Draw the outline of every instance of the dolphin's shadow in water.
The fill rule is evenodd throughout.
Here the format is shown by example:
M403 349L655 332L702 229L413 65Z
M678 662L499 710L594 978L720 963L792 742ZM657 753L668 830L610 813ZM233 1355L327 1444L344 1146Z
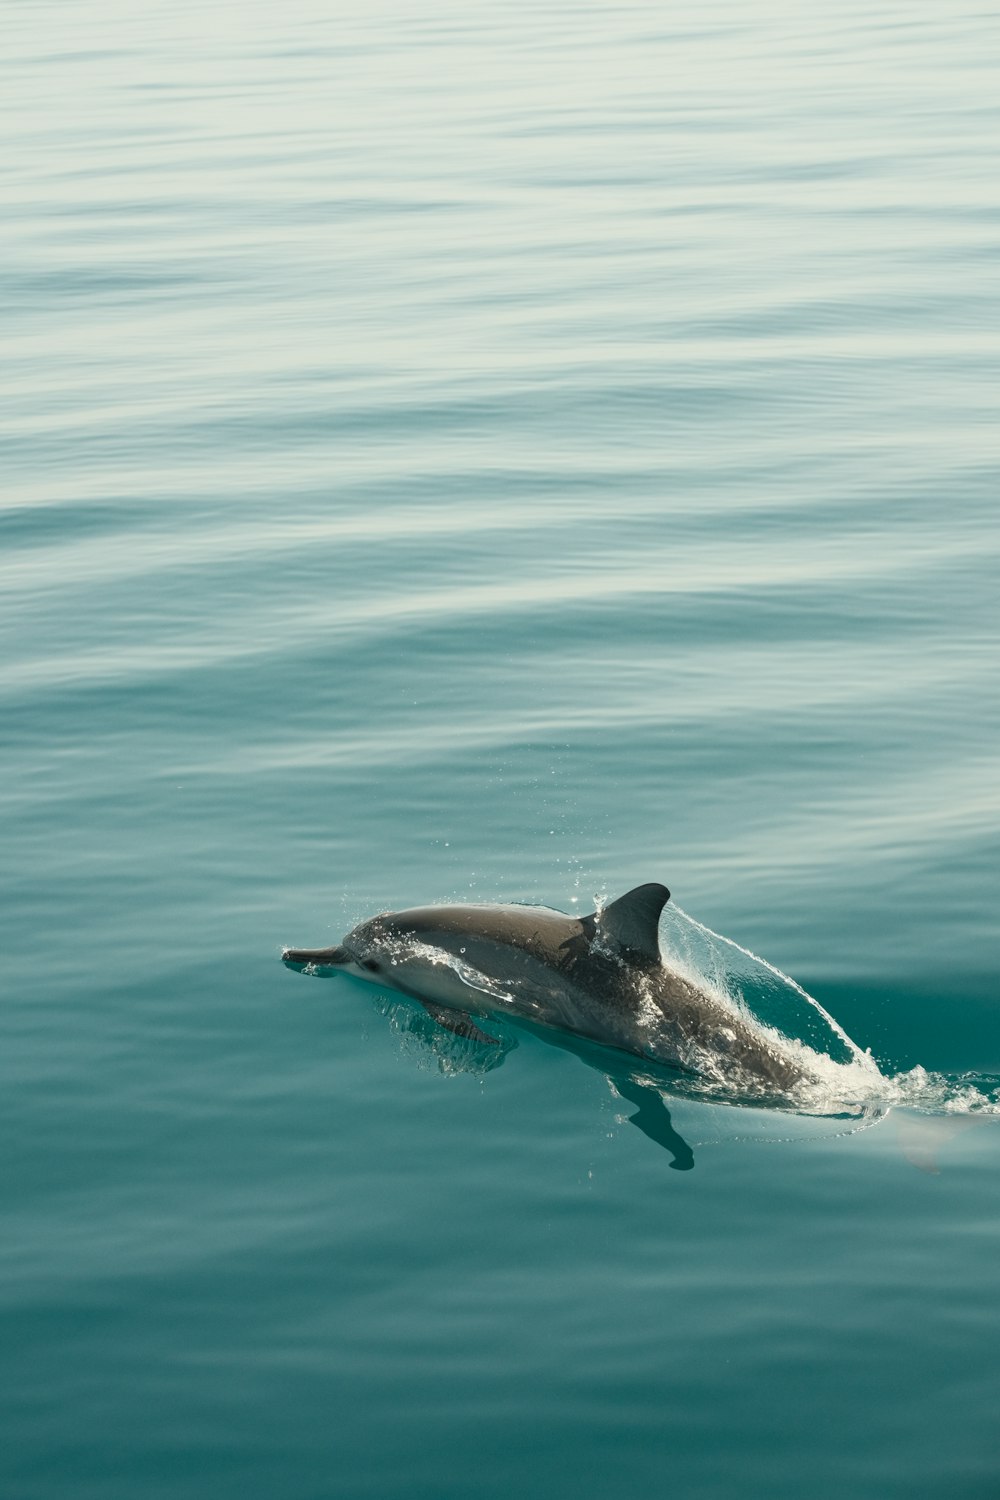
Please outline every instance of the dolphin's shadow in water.
M525 1031L546 1043L575 1054L585 1065L602 1074L620 1097L637 1107L637 1112L627 1119L651 1140L670 1154L669 1167L679 1171L692 1170L695 1164L692 1148L675 1129L661 1090L648 1081L649 1068L614 1049L523 1020L504 1017L502 1026L494 1015L487 1024L500 1035L485 1043L446 1032L419 1006L387 993L380 996L379 1010L389 1019L396 1033L411 1041L446 1074L464 1072L481 1075L498 1068L519 1044L512 1028ZM669 1071L657 1064L656 1073Z
M661 1094L653 1088L635 1081L617 1077L610 1080L619 1094L638 1106L638 1113L629 1117L629 1123L633 1124L650 1139L671 1153L670 1167L680 1171L691 1170L695 1165L693 1151L686 1141L673 1127L671 1117Z

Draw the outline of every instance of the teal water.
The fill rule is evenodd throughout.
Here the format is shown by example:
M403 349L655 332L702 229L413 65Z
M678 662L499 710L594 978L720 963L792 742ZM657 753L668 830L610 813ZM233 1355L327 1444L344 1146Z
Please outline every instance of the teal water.
M1000 1491L1000 1163L997 915L1000 838L998 290L997 15L969 4L847 4L828 14L771 0L701 7L506 4L64 5L14 2L0 59L3 350L0 518L0 938L3 954L2 1496L17 1500L623 1497L993 1500ZM675 1171L601 1070L529 1030L492 1070L369 985L285 971L282 944L327 945L371 912L440 900L533 901L577 911L650 879L667 882L684 911L794 977L876 1061L882 1076L865 1117L837 1120L671 1095L670 1114L694 1169Z

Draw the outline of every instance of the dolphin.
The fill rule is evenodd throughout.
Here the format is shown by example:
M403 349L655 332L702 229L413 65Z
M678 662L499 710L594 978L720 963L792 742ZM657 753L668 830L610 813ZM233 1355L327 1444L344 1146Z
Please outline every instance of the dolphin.
M671 894L664 885L649 882L582 918L531 905L436 905L379 914L359 924L336 946L317 950L284 949L283 962L296 968L342 971L417 999L436 1022L455 1034L487 1045L499 1042L472 1019L506 1013L577 1037L759 1094L785 1096L810 1077L793 1052L726 997L664 963L658 939L659 918Z

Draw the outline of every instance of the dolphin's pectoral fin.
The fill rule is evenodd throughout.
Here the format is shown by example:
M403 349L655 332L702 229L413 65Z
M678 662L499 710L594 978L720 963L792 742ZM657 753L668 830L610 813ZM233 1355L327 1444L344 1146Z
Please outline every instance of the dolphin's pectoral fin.
M421 999L420 1003L433 1020L447 1030L460 1037L481 1043L497 1046L501 1045L500 1039L484 1032L465 1014Z
M657 964L661 962L658 934L658 926L661 913L670 896L669 890L661 884L651 883L637 887L616 900L593 917L600 932L619 946Z
M650 1139L670 1152L673 1158L669 1164L671 1168L682 1171L691 1170L695 1165L692 1149L673 1127L670 1114L659 1092L653 1088L616 1077L612 1080L618 1094L638 1106L638 1112L628 1119Z

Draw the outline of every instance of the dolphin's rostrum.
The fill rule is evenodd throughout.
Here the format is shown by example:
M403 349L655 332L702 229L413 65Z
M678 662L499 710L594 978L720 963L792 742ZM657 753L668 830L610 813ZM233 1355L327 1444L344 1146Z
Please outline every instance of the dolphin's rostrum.
M356 926L338 946L317 950L285 949L282 959L293 966L344 971L416 998L441 1026L482 1043L496 1041L472 1019L504 1012L645 1058L733 1084L734 1089L785 1095L807 1076L794 1053L722 993L663 963L657 928L670 891L658 883L640 885L612 903L580 919L548 908L525 905L441 905L380 914Z

